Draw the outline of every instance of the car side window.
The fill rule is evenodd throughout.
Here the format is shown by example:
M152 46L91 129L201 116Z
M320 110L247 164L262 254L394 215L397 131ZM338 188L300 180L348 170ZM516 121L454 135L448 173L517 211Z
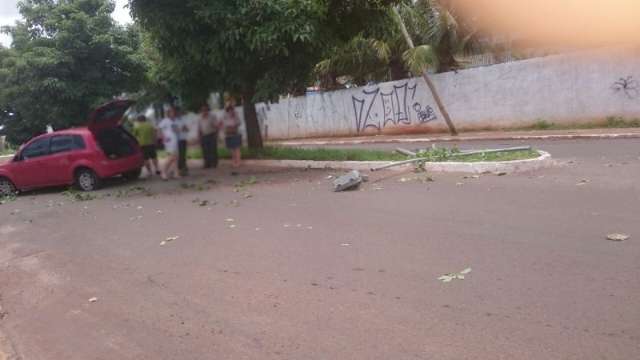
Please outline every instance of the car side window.
M44 156L49 154L49 149L50 137L39 139L35 141L23 149L21 153L21 159L29 159Z
M84 148L84 142L81 136L75 135L62 135L52 137L50 146L50 150L51 154L55 154Z
M74 149L81 150L85 149L86 147L84 140L81 135L73 135L73 139L75 147L74 148Z

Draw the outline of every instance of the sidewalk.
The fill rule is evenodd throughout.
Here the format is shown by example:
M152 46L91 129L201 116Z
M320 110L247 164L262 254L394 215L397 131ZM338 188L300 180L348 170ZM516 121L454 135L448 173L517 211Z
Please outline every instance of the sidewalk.
M453 142L499 140L552 140L575 139L605 139L628 138L640 138L640 128L632 128L612 129L604 128L602 129L549 130L512 131L468 132L461 133L457 136L452 136L447 133L411 135L379 135L355 137L315 138L274 141L269 141L268 145L285 146L341 145L350 145L384 143L407 143L430 142Z

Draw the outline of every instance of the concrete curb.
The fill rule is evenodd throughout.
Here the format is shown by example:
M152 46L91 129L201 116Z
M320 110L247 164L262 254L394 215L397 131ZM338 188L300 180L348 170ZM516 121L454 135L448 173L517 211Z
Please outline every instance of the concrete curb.
M489 136L471 136L419 138L365 139L335 140L295 140L275 141L270 143L274 145L287 146L305 146L346 145L376 144L393 143L422 143L480 141L494 141L517 140L560 140L583 139L635 139L640 138L640 133L612 133L610 134L561 134L539 135L511 135Z
M550 154L543 151L539 151L542 156L532 159L497 162L477 162L473 163L463 162L429 162L425 163L425 170L435 172L450 172L479 174L484 173L514 173L532 171L553 166L555 163L552 159ZM296 160L243 160L243 165L248 166L256 166L279 167L313 169L336 169L368 171L372 168L388 165L393 162L381 161L318 161ZM412 168L412 164L408 164L388 169L391 171L405 171Z

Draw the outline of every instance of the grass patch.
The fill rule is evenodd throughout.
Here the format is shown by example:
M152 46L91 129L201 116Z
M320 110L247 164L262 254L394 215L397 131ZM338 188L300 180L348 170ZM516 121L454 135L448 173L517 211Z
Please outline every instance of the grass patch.
M83 192L71 187L62 193L62 195L66 196L70 201L75 202L80 202L91 201L99 198L97 195L91 192Z
M266 147L259 150L242 149L243 159L286 160L335 161L401 161L410 159L406 156L392 151L360 149L330 149L322 148L316 149L281 147ZM464 155L456 148L438 148L427 150L419 153L419 157L424 157L430 162L448 162L457 161L470 162L493 161L510 161L536 158L541 155L534 150L480 154ZM189 159L202 159L201 151L197 149L191 149L188 154ZM227 149L219 149L219 157L229 159L230 155Z
M625 119L621 117L607 117L604 122L600 121L585 123L558 124L541 119L536 121L533 125L526 127L518 128L515 130L569 130L592 129L603 129L626 128L640 128L640 119Z
M281 147L267 147L257 150L245 148L241 149L243 159L294 160L329 161L397 161L406 160L406 156L392 152L380 150L352 149L326 149L324 148L316 149ZM202 159L202 154L200 149L190 149L188 152L188 159ZM227 149L221 148L218 151L219 157L223 159L230 159L231 155ZM159 156L165 156L162 151Z

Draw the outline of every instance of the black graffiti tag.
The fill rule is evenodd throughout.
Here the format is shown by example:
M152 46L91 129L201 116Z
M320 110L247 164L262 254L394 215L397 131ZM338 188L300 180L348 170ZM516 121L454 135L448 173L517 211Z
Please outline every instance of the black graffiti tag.
M362 90L362 97L352 96L356 127L357 132L361 132L368 128L373 128L379 130L390 122L394 125L403 124L410 125L411 121L410 105L416 96L417 85L410 86L406 83L402 85L394 85L392 90L388 93L383 92L379 87L372 90ZM381 122L378 113L374 109L380 109L383 117Z
M352 95L352 100L355 114L356 124L357 131L360 132L370 127L380 130L380 122L375 123L371 117L371 111L375 103L380 90L381 89L377 88L371 91L363 90L363 94L365 95L364 99L359 99Z
M620 78L612 85L612 89L617 92L622 92L630 99L634 99L640 97L640 86L636 80L632 76L628 76L625 78Z
M422 105L417 102L413 104L413 108L417 114L418 120L421 124L436 120L437 118L436 114L432 107L427 105L423 110Z

